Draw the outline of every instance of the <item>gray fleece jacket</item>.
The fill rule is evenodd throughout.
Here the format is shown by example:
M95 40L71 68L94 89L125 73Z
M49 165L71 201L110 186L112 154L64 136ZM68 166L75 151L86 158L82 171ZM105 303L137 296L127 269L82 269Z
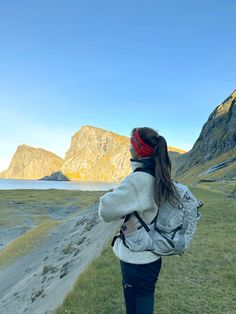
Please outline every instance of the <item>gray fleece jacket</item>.
M148 173L138 171L130 174L121 182L119 186L112 191L105 194L100 198L99 213L100 217L106 222L111 222L116 220L120 220L122 225L124 216L131 214L129 220L132 223L136 226L140 225L137 219L132 213L136 210L141 217L148 225L153 220L157 213L158 208L154 200L153 189L154 191L154 178ZM115 242L113 249L116 256L121 260L128 263L139 264L144 264L153 262L160 258L159 256L149 251L141 252L132 252L125 246L119 237ZM133 170L144 165L137 161L130 161Z

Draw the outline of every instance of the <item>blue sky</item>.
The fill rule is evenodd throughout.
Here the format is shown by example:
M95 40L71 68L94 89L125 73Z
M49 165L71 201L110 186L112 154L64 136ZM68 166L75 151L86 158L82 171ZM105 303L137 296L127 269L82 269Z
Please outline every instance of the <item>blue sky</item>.
M70 144L71 137L83 125L92 125L129 136L130 130L136 126L151 126L165 136L169 145L189 150L193 145L209 115L236 87L235 79L236 61L235 20L236 0L162 0L122 0L116 1L106 0L96 0L0 1L0 111L1 115L0 132L0 170L5 169L18 145L26 144L47 149L63 157Z

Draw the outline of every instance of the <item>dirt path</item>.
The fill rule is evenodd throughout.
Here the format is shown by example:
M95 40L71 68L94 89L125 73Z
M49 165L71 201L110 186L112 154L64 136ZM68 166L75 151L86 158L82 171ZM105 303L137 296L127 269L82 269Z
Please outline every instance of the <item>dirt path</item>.
M65 296L72 288L80 273L84 271L90 262L98 256L117 229L119 223L106 224L100 220L97 213L98 207L98 202L93 205L78 216L61 225L46 237L41 246L26 256L20 258L16 261L0 271L0 314L19 314L23 313L28 314L44 314L52 313L62 302Z

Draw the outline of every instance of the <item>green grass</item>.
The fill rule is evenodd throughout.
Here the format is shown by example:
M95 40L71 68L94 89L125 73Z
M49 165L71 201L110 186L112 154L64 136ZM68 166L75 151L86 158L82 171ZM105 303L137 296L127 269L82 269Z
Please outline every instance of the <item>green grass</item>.
M214 166L231 159L236 157L236 150L232 150L219 156L209 161L192 167L177 178L177 181L184 182L187 184L189 184L193 185L199 182L199 180L204 179L219 180L217 181L235 179L236 177L236 162L234 162L222 168L211 173L206 173L207 170Z
M119 262L112 252L110 246L108 246L99 258L92 263L85 272L80 275L79 279L74 288L67 296L63 304L55 313L59 314L66 313L73 314L107 313L120 314L124 312L123 298L120 285L121 279L119 268Z
M199 199L205 200L205 204L201 211L202 215L197 232L189 248L183 256L167 257L163 258L163 264L155 294L155 313L162 314L195 314L199 313L210 314L229 314L236 313L236 231L236 201L225 198L225 194L216 189L196 187L191 189ZM125 313L122 293L121 278L118 260L113 254L109 245L99 258L92 263L80 277L60 308L54 314L87 314L102 313L106 314L115 313L120 314Z

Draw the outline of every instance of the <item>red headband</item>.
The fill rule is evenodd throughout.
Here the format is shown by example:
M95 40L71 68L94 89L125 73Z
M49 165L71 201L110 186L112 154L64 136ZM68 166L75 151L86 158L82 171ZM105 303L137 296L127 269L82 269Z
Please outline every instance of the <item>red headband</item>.
M139 155L143 157L150 157L154 152L154 148L144 142L140 137L136 128L132 133L130 140L131 143L135 150L138 154Z

